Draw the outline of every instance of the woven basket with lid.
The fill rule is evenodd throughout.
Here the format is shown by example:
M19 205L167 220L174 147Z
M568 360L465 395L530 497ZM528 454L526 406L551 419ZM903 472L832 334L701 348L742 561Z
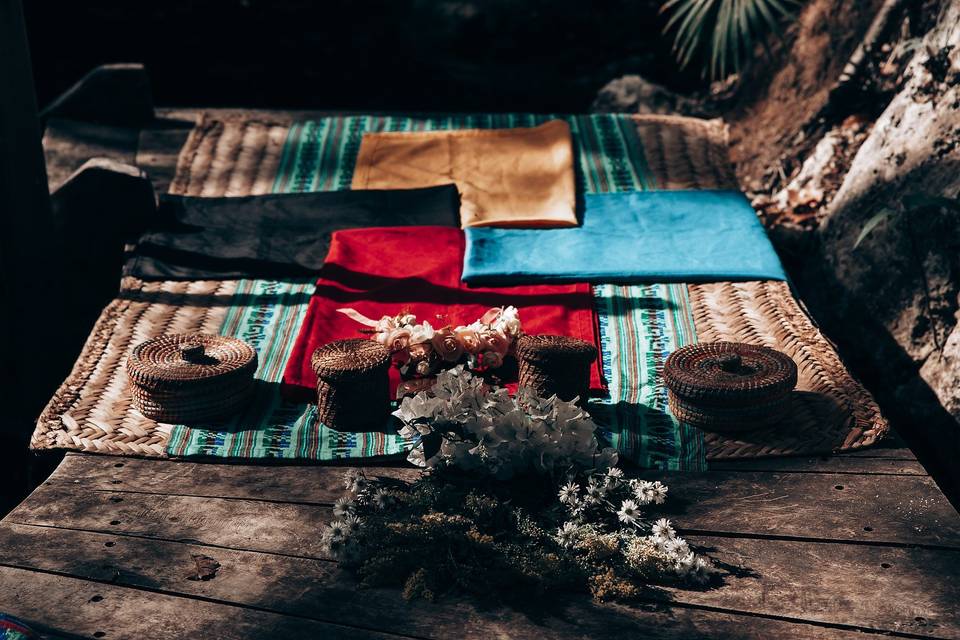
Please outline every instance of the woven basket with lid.
M157 421L183 423L221 419L235 413L249 397L258 363L256 352L250 345L236 338L207 334L171 334L145 341L135 347L126 364L126 371L132 387L133 405L146 416Z
M791 393L797 383L798 370L793 360L785 354L767 347L733 342L715 342L691 345L681 348L670 355L665 364L664 375L671 411L678 420L712 431L741 431L770 425L781 421L790 407Z
M390 410L389 382L390 352L382 345L369 339L347 339L333 342L315 349L310 362L317 377L317 400L319 419L326 426L343 431L365 431L382 429Z
M562 400L569 401L578 396L584 402L589 394L590 369L598 354L596 347L588 342L564 336L544 334L520 336L517 341L516 354L519 365L519 386L533 388L541 398L556 395Z

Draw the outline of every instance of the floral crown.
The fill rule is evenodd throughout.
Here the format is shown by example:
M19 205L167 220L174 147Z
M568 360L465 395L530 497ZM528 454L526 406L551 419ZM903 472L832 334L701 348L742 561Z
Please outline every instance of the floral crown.
M454 327L447 325L435 330L429 321L418 322L415 314L403 313L393 316L384 316L378 321L371 320L353 309L343 308L338 311L368 327L373 339L387 347L408 374L429 375L442 368L466 361L470 368L499 368L507 355L513 353L516 339L523 333L517 308L511 306L491 308L479 319L471 324Z

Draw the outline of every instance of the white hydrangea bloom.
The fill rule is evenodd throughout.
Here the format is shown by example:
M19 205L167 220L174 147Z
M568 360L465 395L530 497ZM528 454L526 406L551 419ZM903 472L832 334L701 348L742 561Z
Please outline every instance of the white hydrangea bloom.
M599 450L595 426L590 416L572 402L564 402L555 397L539 398L530 389L521 389L513 399L505 389L491 389L479 378L459 366L440 373L433 388L404 399L394 415L404 423L400 434L413 440L437 433L443 438L438 454L425 461L421 442L411 454L410 460L421 466L454 465L467 469L484 467L496 476L505 478L529 468L544 472L563 467L606 470L617 463L616 451L609 449Z

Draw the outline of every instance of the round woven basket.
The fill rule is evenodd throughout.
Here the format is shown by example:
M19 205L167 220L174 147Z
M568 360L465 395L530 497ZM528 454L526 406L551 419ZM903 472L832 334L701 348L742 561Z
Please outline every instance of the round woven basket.
M555 335L539 334L541 335L523 335L517 339L516 353L519 366L519 386L534 389L540 397L558 396L562 400L569 401L578 396L582 402L588 397L591 365L596 360L598 352L594 345L577 339Z
M133 405L148 418L162 422L184 423L222 419L236 412L250 395L258 362L256 353L252 347L239 339L209 334L170 334L146 341L135 347L126 364L126 371L131 384Z
M317 402L319 419L326 426L343 431L365 431L381 429L390 410L389 381L390 353L385 347L371 340L363 339L349 339L332 342L315 350L311 361L313 369L317 376Z
M785 354L767 347L733 342L715 342L686 346L672 353L665 362L664 375L671 411L678 420L710 431L725 432L742 431L770 425L781 421L789 410L793 390L797 383L798 369L793 360Z

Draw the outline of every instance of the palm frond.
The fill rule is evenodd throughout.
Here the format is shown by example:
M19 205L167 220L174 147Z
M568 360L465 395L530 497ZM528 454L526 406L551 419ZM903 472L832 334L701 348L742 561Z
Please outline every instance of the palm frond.
M661 7L661 12L669 15L664 31L674 33L673 49L681 68L687 67L695 60L699 59L703 65L704 75L709 75L713 79L720 79L741 70L744 60L753 53L755 42L765 42L768 34L773 33L780 35L780 23L799 6L801 0L667 0Z

